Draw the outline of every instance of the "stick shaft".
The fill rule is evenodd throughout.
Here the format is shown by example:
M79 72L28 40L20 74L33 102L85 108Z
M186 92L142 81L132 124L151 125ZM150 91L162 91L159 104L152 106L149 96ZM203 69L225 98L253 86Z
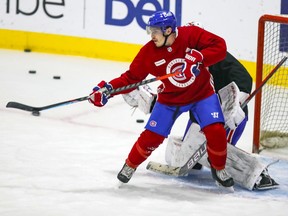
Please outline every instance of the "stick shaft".
M49 105L41 107L35 107L23 104L16 102L8 102L6 106L8 108L14 108L32 112L45 110L61 106L72 104L79 102L88 100L90 96L85 96L83 97L82 97L65 101ZM160 80L166 79L173 76L179 75L182 72L178 71L172 74L167 74L159 77L155 77L150 79L144 80L143 81L118 88L112 90L107 93L109 94L113 94L117 93L134 88L136 88L139 86L154 82Z
M284 56L281 60L272 70L266 77L259 86L259 87L252 92L247 99L243 102L241 106L242 108L246 106L251 99L260 91L261 91L262 88L270 79L277 71L280 67L284 64L288 57L286 56Z
M143 81L125 86L119 88L113 89L107 93L112 94L113 94L123 91L138 87L139 86L140 86L153 82L160 80L163 80L173 76L179 75L181 72L182 71L178 71L176 72L171 74L167 74L159 77L152 78L147 80L143 80Z

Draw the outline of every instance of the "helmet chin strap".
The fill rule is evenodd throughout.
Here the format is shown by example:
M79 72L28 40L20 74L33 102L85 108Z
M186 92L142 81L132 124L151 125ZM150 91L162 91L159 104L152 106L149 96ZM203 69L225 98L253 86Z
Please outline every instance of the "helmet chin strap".
M163 33L163 35L165 38L163 45L160 47L164 47L166 44L168 37L174 32L169 33L171 34L165 35L165 33Z

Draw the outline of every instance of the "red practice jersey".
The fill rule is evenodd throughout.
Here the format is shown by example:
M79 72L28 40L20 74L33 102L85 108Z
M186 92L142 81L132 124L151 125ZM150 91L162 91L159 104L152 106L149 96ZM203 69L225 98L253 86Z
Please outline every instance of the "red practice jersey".
M156 47L152 40L143 46L130 65L129 69L119 77L109 81L113 88L118 88L130 84L142 81L150 74L154 76L161 76L181 70L184 60L186 52L195 49L201 52L203 56L203 63L200 67L200 74L196 77L187 78L183 75L174 76L167 79L162 80L161 91L158 92L158 102L168 105L185 105L199 101L213 94L214 92L213 82L210 74L206 68L224 59L226 55L226 44L223 38L196 26L185 26L177 28L177 36L172 46Z

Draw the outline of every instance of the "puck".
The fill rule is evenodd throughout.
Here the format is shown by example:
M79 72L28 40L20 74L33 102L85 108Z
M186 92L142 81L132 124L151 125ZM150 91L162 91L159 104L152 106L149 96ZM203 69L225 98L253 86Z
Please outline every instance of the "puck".
M53 76L53 79L60 79L62 77L58 76Z
M31 52L31 49L26 48L25 50L24 48L24 52Z
M34 116L40 116L40 112L38 111L33 111L32 114Z
M139 123L144 123L144 120L142 119L137 119L136 122Z
M32 74L36 74L36 70L29 70L29 73Z

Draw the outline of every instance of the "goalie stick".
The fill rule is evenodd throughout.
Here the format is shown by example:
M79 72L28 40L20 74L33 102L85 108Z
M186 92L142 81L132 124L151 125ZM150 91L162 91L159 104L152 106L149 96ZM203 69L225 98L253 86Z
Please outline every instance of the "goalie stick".
M154 172L177 177L187 175L189 172L204 155L207 151L206 146L206 140L192 155L185 164L181 167L177 167L152 161L150 161L145 168ZM245 101L241 104L241 108L244 108L251 100L262 88L276 72L280 67L284 64L288 57L287 56L287 55L282 58L282 59L273 69L262 82L258 88L253 91ZM229 128L225 124L225 129Z
M6 106L8 108L13 108L31 112L38 112L40 111L49 109L65 105L67 105L79 102L88 100L90 96L84 96L86 97L82 97L57 103L45 106L39 107L37 107L31 106L16 102L8 102ZM150 83L161 80L166 79L173 76L179 75L181 72L182 71L177 71L177 72L169 74L163 75L164 76L155 77L150 79L144 80L140 82L132 84L118 88L112 90L107 92L107 95L114 94L123 91L127 90Z

